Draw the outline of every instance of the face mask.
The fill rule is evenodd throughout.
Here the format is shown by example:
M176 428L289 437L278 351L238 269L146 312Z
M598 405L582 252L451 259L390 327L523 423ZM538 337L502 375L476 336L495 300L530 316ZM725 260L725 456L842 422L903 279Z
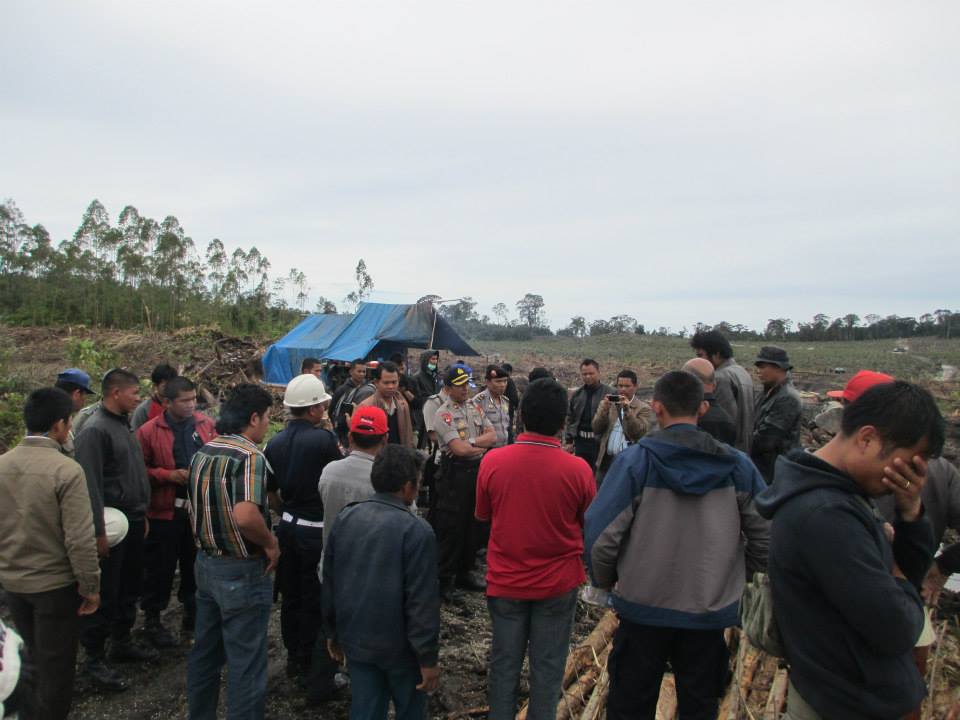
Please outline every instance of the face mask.
M428 370L433 371L437 370L437 365L434 363L428 363L427 366Z

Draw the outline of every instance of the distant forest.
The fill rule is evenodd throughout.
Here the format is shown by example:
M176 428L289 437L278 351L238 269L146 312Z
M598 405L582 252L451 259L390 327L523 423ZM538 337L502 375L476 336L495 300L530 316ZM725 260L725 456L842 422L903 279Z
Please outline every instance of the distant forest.
M337 303L322 296L308 309L311 290L306 275L295 268L281 274L271 273L271 261L255 247L228 252L223 242L215 237L201 249L172 214L159 221L141 215L134 206L124 206L114 224L100 200L90 202L73 237L55 244L43 224L29 225L13 200L0 201L0 322L28 325L81 324L97 327L163 330L214 323L227 331L254 334L274 334L285 331L308 312L337 313ZM771 318L762 330L724 321L712 327L698 322L692 329L651 328L626 313L592 321L578 315L555 334L578 337L618 334L686 335L713 327L733 338L814 341L886 339L925 336L950 337L960 326L960 312L939 308L918 318L910 317L848 314L834 318L818 313L810 322L795 322L786 318ZM418 301L429 301L464 334L472 339L515 340L554 334L545 321L543 296L528 293L514 303L515 317L503 301L492 306L493 318L479 313L471 296L445 302L438 295L425 295ZM361 258L355 269L356 288L339 301L344 312L350 312L373 291L374 282Z

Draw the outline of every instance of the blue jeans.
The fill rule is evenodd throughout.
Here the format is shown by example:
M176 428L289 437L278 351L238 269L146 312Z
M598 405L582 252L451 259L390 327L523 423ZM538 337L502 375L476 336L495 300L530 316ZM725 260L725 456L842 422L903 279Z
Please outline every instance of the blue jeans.
M528 720L551 720L555 718L568 651L577 599L577 588L561 595L541 600L519 600L489 596L487 600L492 626L492 642L489 678L489 720L512 720L516 717L521 668L529 645L530 689Z
M385 668L374 664L354 662L348 658L347 662L350 675L352 698L350 712L350 720L386 720L389 701L393 700L397 720L423 720L426 716L427 694L415 688L421 681L419 668L413 665L390 668Z
M267 628L273 597L271 576L264 574L265 562L263 558L235 558L213 557L200 550L195 564L197 611L195 625L195 641L188 660L187 692L190 720L215 720L223 665L227 664L227 720L257 720L264 717L267 673Z

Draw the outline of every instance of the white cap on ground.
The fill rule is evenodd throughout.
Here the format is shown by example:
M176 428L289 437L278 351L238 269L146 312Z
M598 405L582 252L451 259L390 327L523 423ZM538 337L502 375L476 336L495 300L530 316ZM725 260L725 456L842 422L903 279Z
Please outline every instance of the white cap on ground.
M307 373L293 378L286 387L283 402L286 407L309 407L331 400L331 396L326 392L323 382L313 374Z
M21 659L20 652L23 645L23 640L13 629L7 626L0 619L0 717L4 717L4 704L16 688L19 680L21 665Z
M123 541L127 534L129 529L129 523L127 518L123 512L115 508L109 507L104 507L104 522L105 532L109 546L113 547Z

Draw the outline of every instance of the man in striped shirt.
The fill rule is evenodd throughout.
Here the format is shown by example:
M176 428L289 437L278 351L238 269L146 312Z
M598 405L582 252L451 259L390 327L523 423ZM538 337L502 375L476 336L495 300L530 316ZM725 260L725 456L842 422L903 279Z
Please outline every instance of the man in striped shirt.
M273 597L272 572L280 555L277 540L271 532L266 488L269 465L257 445L263 441L268 429L273 397L258 384L238 384L222 407L217 427L220 436L204 445L193 458L188 482L192 528L199 546L196 564L197 590L197 610L194 646L189 657L187 687L190 717L196 720L215 720L223 663L228 666L227 693L228 717L263 718L265 710L267 658L267 628Z

